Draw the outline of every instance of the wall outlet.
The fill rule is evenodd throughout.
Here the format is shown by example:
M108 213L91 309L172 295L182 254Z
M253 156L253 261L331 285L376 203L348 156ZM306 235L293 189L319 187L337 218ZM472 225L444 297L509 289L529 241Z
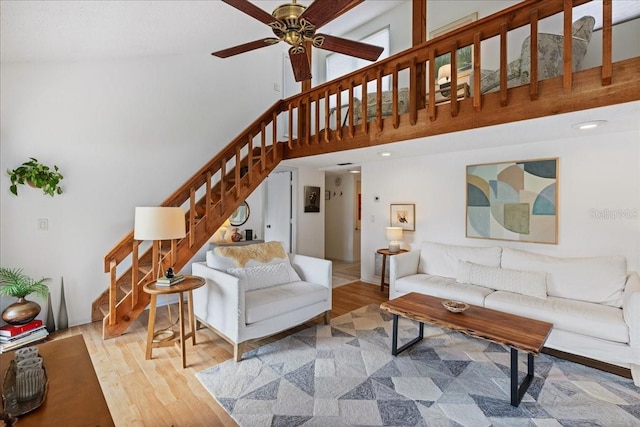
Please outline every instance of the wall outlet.
M48 229L48 219L38 219L38 230L41 231L47 231Z
M274 83L273 86L273 90L277 92L280 92L281 90L280 85L278 83Z

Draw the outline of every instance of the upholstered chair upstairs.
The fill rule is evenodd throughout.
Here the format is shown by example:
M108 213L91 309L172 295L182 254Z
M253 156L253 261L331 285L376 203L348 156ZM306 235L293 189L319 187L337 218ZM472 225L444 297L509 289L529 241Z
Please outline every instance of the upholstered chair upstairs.
M563 75L563 50L564 36L555 34L539 33L538 38L538 79L542 80ZM595 19L591 16L584 16L572 23L572 68L574 72L580 70L589 44L595 23ZM522 44L520 56L507 65L507 87L510 88L530 83L530 36L527 36ZM500 90L500 69L492 70L481 70L481 93L494 92Z

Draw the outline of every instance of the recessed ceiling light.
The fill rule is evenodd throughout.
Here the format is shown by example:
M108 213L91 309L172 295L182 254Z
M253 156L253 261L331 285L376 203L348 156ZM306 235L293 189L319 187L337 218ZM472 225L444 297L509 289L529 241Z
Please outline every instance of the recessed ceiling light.
M585 130L593 129L606 124L608 122L605 120L593 120L595 121L590 121L573 124L572 126L574 129Z
M378 155L383 157L387 157L391 156L391 152L383 151L385 152L379 152L377 153Z
M349 173L355 174L359 174L360 172L360 170L349 170Z

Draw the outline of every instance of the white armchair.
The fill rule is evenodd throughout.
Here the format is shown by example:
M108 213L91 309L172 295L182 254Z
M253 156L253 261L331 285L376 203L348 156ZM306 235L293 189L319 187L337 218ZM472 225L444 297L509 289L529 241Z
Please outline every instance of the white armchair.
M206 279L206 285L194 291L194 313L198 322L204 324L233 345L235 361L241 361L244 345L250 340L266 337L291 328L323 314L327 325L332 304L332 265L330 261L301 255L291 254L287 255L281 245L281 252L273 258L251 259L240 264L223 252L231 250L237 253L251 252L256 247L278 246L278 241L239 247L219 247L207 253L207 262L192 263L192 274Z
M563 74L563 43L564 37L561 35L541 33L538 36L538 79L542 80L558 76ZM581 69L582 62L587 50L595 23L595 19L591 16L584 16L572 23L572 70L576 71ZM530 39L528 35L522 44L520 57L508 64L507 69L507 87L510 88L530 83ZM481 70L481 93L498 91L500 84L500 69L496 70Z

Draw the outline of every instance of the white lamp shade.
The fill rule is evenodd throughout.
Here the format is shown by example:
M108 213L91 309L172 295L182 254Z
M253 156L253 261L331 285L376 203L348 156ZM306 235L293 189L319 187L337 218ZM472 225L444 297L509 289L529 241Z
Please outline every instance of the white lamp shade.
M403 229L400 227L386 227L386 236L387 240L391 241L395 241L402 240L403 233Z
M437 80L439 84L442 84L448 82L450 78L451 74L451 64L445 64L438 69L438 73Z
M186 237L185 213L183 209L179 207L135 207L134 236L134 240L168 240Z

